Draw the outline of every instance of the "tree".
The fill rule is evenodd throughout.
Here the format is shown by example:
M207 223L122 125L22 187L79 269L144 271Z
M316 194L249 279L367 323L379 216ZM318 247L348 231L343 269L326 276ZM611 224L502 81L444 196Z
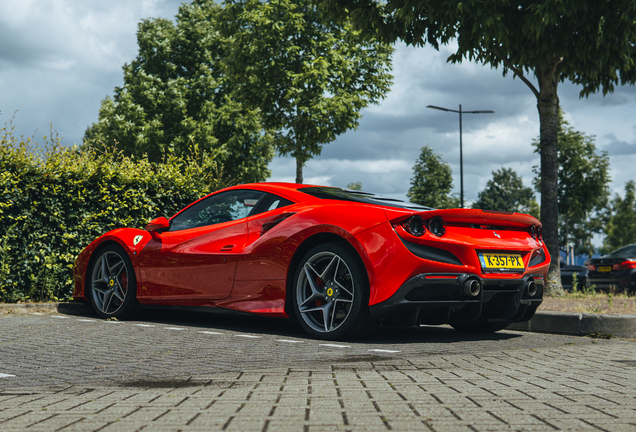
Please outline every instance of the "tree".
M212 154L223 166L223 175L226 181L237 182L263 181L270 175L267 166L274 153L267 135L262 134L262 126L259 112L237 102L223 66L228 50L228 41L218 32L218 15L222 9L211 0L198 0L190 4L182 4L176 17L176 25L166 19L146 19L139 24L137 34L139 49L137 57L129 64L124 65L124 86L115 88L114 98L107 97L101 104L98 122L86 129L85 138L91 146L116 144L127 155L141 156L146 153L151 161L160 161L168 151L183 156L193 146Z
M609 199L609 158L606 152L597 153L594 136L588 136L581 132L574 129L564 118L562 109L560 109L557 152L558 168L559 234L559 242L564 251L566 246L572 244L576 253L586 253L591 255L594 250L592 243L593 234L602 232ZM542 175L540 167L533 167L537 177L533 180L537 191L541 190ZM532 144L536 147L536 152L540 152L540 139L535 139Z
M532 188L524 186L521 177L511 168L502 168L492 172L493 178L487 182L485 189L478 194L478 199L471 207L479 209L517 212L530 214L538 216L539 205L535 200Z
M437 208L454 208L459 207L459 199L455 196L450 194L453 182L451 167L429 146L424 146L421 150L420 156L413 168L414 175L411 181L411 186L406 195L412 203Z
M362 183L360 181L356 182L348 183L346 187L351 190L361 191L362 189Z
M605 235L604 245L601 251L603 253L608 253L621 247L629 244L636 243L636 184L631 180L625 184L625 197L621 198L617 193L612 203L612 214L608 222L605 227Z
M303 183L302 168L309 159L320 154L323 145L332 141L341 133L357 127L361 109L382 99L389 90L392 78L390 74L392 46L372 40L363 41L349 23L335 24L329 22L311 0L231 0L226 2L224 14L226 34L233 40L232 51L228 58L228 72L236 81L241 101L261 109L266 129L275 131L275 145L280 155L292 155L296 160L296 183Z
M636 83L635 46L636 28L636 4L631 0L572 0L552 1L530 0L365 0L323 0L323 7L336 22L344 16L366 35L390 42L400 39L408 44L421 46L427 43L437 48L455 38L457 42L457 51L447 59L455 64L466 59L501 69L505 77L510 72L528 86L536 98L540 120L541 188L541 214L545 241L552 256L557 257L559 252L558 229L558 170L557 147L559 101L557 91L558 84L566 79L582 86L581 97L602 90L604 94L613 91L615 84ZM547 281L547 292L562 293L559 264L555 258L551 264ZM535 74L536 84L530 81L529 74Z

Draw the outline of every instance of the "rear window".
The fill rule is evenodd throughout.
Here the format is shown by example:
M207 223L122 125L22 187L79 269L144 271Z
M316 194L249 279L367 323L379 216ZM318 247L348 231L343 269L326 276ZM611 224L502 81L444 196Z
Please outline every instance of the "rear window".
M408 209L420 211L432 210L432 208L402 201L397 199L389 198L370 193L334 187L304 187L297 190L317 198L324 199L330 199L356 202L379 205L383 206Z
M608 254L607 256L618 256L631 257L636 256L636 245L630 245L625 247L624 247L614 251Z

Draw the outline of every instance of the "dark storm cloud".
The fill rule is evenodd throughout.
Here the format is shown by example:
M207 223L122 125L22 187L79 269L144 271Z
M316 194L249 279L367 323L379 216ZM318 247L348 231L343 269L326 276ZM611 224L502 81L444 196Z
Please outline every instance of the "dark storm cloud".
M14 111L18 110L15 121L17 135L34 136L39 140L48 132L51 123L63 138L63 144L80 143L87 126L96 121L100 101L122 82L121 66L132 59L137 51L135 32L139 21L147 17L161 17L173 19L181 0L145 0L137 2L114 0L107 2L99 0L59 0L55 2L36 0L28 2L12 1L0 2L0 112L0 124L7 122Z
M610 132L610 134L605 135L604 139L605 138L610 140L610 142L604 146L604 150L608 151L610 156L629 155L636 154L636 143L631 144L627 142L618 140L614 134Z
M464 181L467 200L474 200L495 169L509 166L522 175L527 186L533 178L532 166L539 163L530 142L539 134L539 119L534 95L520 79L502 75L501 71L471 63L449 64L445 60L453 51L453 46L443 46L441 53L429 48L412 48L398 43L394 58L395 83L384 101L363 111L358 130L347 132L325 146L322 153L306 164L305 179L341 186L360 180L365 188L388 196L404 197L409 187L413 166L423 146L430 145L452 168L456 193L459 189L459 120L457 114L426 109L427 104L456 109L460 103L464 110L494 110L495 114L464 115L463 121ZM173 19L182 0L110 0L42 0L18 1L0 1L0 98L1 124L8 120L14 110L19 109L16 119L18 134L31 135L38 128L37 138L47 133L51 122L64 138L66 144L79 143L87 126L96 121L101 100L122 83L122 64L132 61L137 51L136 26L142 18L157 17ZM636 151L632 133L636 115L636 87L617 87L616 92L605 97L599 94L579 99L580 87L567 82L559 85L559 97L568 119L577 130L600 136L597 147L609 150L612 157L612 177L622 190L625 181L633 178ZM295 160L277 157L272 164L273 180L294 181Z

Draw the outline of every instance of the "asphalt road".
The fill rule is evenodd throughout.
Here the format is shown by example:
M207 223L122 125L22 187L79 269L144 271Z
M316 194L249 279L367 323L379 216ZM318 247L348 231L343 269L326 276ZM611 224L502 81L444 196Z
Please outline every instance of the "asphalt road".
M413 430L433 431L554 430L636 430L636 342L625 340L610 340L506 331L490 335L464 335L446 327L422 327L415 329L382 329L368 340L331 343L308 338L297 324L287 320L160 310L143 311L138 321L104 321L89 313L79 316L56 314L0 315L0 431L172 431L227 430L284 431Z

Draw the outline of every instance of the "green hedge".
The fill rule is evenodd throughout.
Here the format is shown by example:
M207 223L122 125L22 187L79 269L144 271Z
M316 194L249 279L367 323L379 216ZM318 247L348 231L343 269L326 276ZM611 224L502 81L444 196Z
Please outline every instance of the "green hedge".
M200 154L195 147L187 158L167 155L162 163L151 163L146 159L132 159L113 149L102 151L63 147L57 138L45 137L45 149L33 144L31 139L16 138L10 126L0 129L0 302L67 300L73 292L72 266L78 253L95 238L112 229L120 227L144 227L149 220L160 215L169 216L196 199L221 187L221 176L214 161L206 154Z

